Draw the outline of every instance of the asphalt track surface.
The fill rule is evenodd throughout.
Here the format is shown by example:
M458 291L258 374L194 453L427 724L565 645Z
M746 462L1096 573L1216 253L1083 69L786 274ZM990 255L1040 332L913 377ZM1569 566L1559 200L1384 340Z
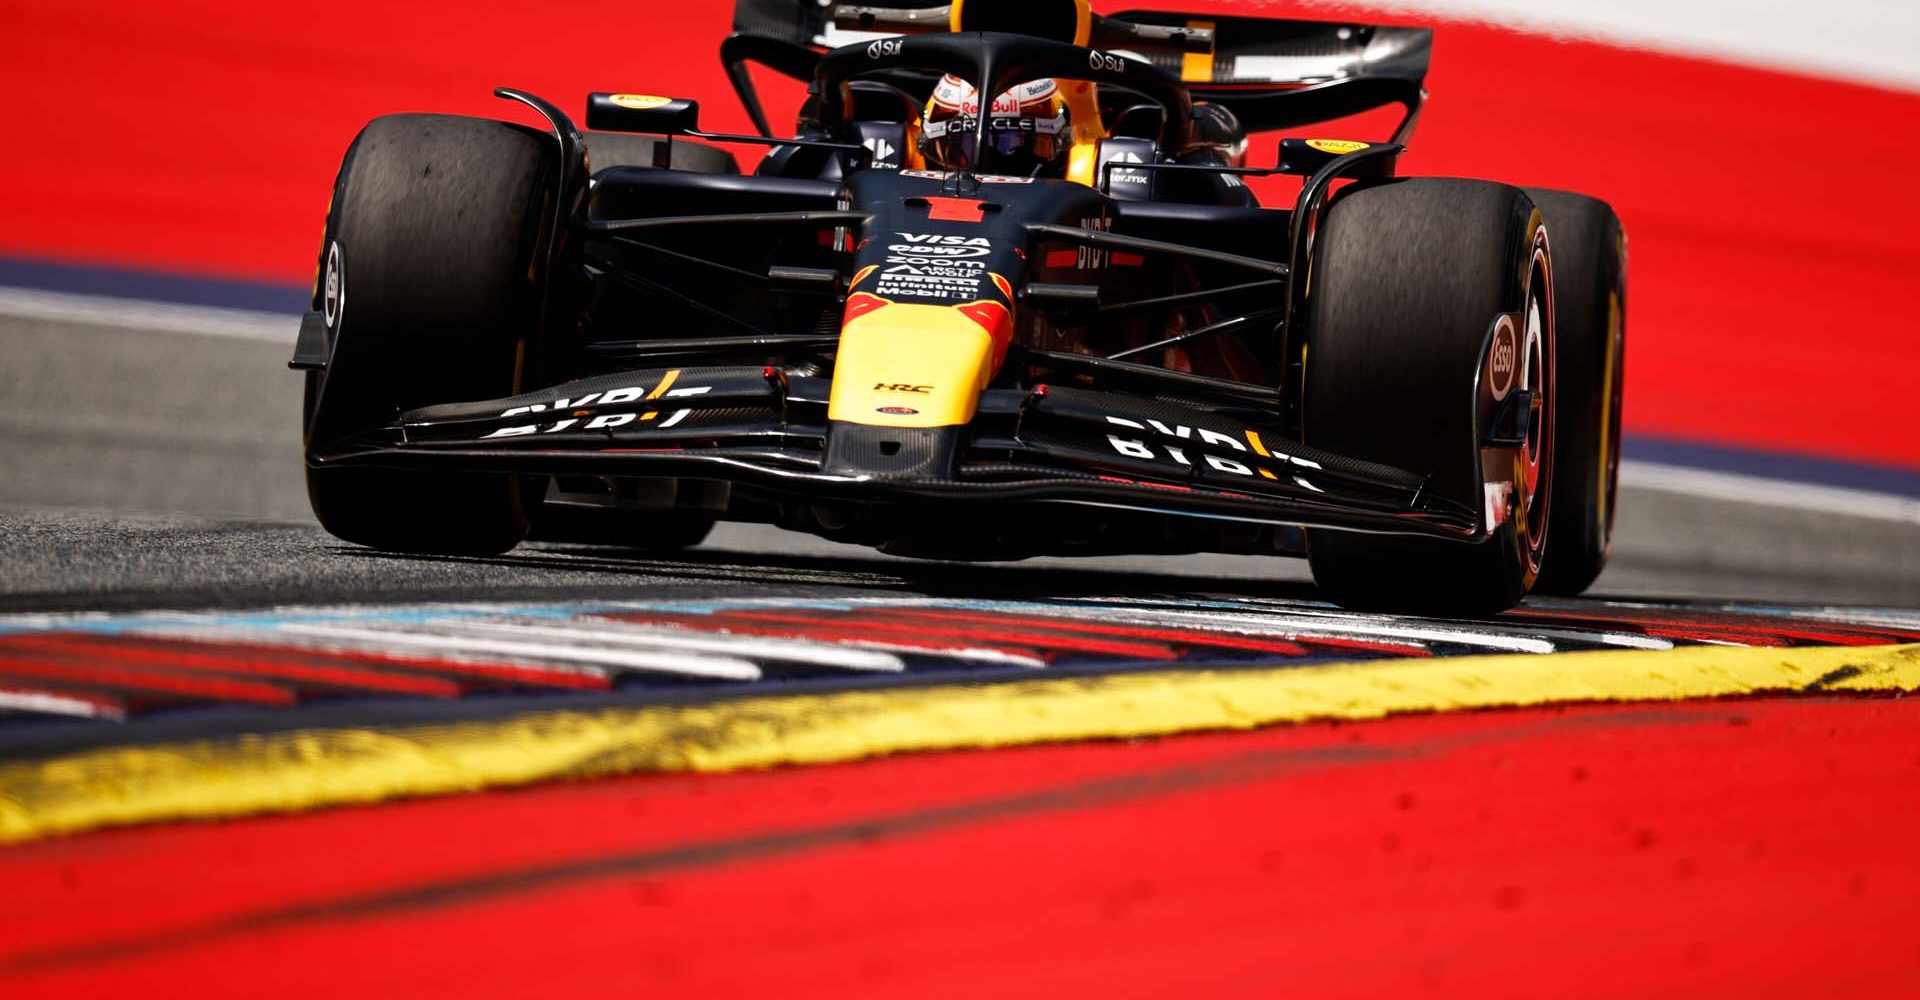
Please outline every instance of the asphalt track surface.
M955 565L906 560L760 526L724 524L702 548L666 559L642 559L584 546L531 544L493 560L418 559L384 555L339 543L316 527L306 507L298 453L299 378L285 368L286 346L250 340L11 318L0 326L0 520L0 608L13 611L151 607L230 607L353 600L500 600L760 596L871 592L922 594L1013 587L1025 592L1160 591L1226 587L1312 598L1311 583L1301 560L1223 556L1038 559L1003 565ZM1593 594L1618 598L1817 603L1898 607L1920 606L1920 524L1636 488L1630 477L1623 487L1615 554Z

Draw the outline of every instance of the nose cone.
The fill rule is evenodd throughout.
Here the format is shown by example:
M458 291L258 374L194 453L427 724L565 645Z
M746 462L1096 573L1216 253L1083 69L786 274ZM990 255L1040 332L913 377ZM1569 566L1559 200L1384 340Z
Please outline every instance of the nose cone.
M1003 362L1012 333L1012 314L1000 302L986 301L950 306L915 303L893 303L858 292L849 301L836 359L828 417L835 422L887 427L924 428L965 425L973 418L979 397Z

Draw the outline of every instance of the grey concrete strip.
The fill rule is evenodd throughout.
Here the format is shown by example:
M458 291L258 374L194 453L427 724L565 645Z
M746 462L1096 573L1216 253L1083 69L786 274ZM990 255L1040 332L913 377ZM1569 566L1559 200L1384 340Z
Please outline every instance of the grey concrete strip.
M224 337L173 335L59 321L0 319L0 503L126 511L181 512L208 516L304 520L308 518L299 452L300 376L285 367L292 345Z

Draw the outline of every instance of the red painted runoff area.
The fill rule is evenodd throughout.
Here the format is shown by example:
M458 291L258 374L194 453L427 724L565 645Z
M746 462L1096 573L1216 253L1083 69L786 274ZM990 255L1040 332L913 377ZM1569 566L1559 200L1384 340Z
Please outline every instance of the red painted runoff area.
M1911 851L1920 830L1920 700L1814 700L1575 708L1406 718L1366 725L1313 725L1152 741L909 756L851 765L710 776L648 776L255 820L100 833L0 850L0 994L11 996L345 997L659 995L822 997L1508 996L1909 997L1920 991L1920 875Z
M1912 183L1920 140L1920 95L1587 43L1553 41L1470 24L1441 24L1430 83L1433 98L1405 167L1410 171L1478 176L1597 192L1616 204L1631 235L1629 425L1632 431L1920 468L1920 439L1908 409L1917 343L1909 298L1920 263L1920 188ZM578 110L588 90L666 91L701 98L710 128L745 128L715 57L731 5L718 1L616 5L512 0L439 0L402 4L347 0L320 8L216 0L176 5L10 1L0 5L0 29L12 42L0 72L9 100L7 156L0 158L0 253L292 282L310 281L331 176L350 137L371 116L394 111L443 111L527 119L525 112L487 96L495 84L531 88ZM1243 7L1249 13L1327 17L1324 8L1274 2ZM1162 7L1216 11L1233 4L1179 2Z

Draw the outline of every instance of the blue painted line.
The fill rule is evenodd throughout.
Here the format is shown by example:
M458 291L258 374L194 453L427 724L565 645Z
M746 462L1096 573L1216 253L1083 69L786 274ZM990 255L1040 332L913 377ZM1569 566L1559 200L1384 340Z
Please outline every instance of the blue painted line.
M299 285L214 278L139 269L57 263L0 255L0 285L48 291L300 315L308 309L309 289Z
M1622 440L1623 459L1780 480L1920 498L1920 470L1853 461L1696 442L1631 433Z

